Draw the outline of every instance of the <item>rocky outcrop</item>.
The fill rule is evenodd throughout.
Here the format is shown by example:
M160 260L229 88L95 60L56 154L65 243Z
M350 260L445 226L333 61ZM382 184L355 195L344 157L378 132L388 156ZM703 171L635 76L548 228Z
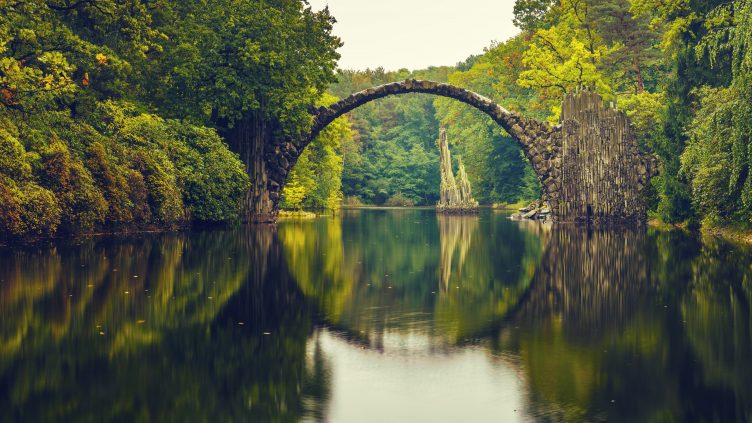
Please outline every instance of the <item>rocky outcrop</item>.
M550 205L546 202L541 200L537 200L524 207L519 209L517 212L510 215L510 219L515 220L521 220L525 219L532 220L542 220L547 221L552 219L552 215Z
M656 159L639 151L636 137L625 113L613 107L604 105L602 98L593 91L585 89L565 96L562 106L561 125L562 129L561 170L562 186L559 199L554 207L554 214L558 220L570 222L617 223L646 224L647 214L643 191L656 169Z
M445 129L441 128L438 143L440 154L440 173L441 177L440 190L440 200L437 206L437 211L443 213L455 213L459 214L468 213L475 213L478 209L478 202L473 199L470 186L464 166L460 158L458 158L459 164L458 178L454 177L451 158L451 154L448 147L447 135Z

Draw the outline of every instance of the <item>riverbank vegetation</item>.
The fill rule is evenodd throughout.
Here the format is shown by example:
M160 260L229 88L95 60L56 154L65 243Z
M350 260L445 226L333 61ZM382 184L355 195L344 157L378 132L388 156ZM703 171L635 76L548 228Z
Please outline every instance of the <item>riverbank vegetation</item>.
M122 1L114 0L68 1L21 0L0 2L0 237L26 237L150 227L164 228L196 221L209 222L238 220L240 201L251 183L241 159L227 147L230 134L253 114L274 117L283 133L301 133L311 122L307 111L333 79L339 40L330 35L333 20L327 11L314 12L298 0L264 2L145 0ZM337 164L325 154L309 153L329 170Z

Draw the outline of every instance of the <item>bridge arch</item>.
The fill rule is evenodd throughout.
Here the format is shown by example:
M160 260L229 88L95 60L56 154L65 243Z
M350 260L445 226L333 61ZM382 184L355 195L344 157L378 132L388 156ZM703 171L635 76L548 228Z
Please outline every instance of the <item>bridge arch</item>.
M509 111L482 95L448 84L422 80L409 79L370 88L351 95L327 107L315 108L311 110L314 117L313 125L309 133L300 139L277 148L270 157L269 165L282 168L281 176L284 180L302 152L323 129L339 117L371 101L392 95L401 95L411 93L425 93L455 99L476 108L489 116L515 139L520 146L526 158L530 161L543 189L545 197L550 201L558 198L559 188L556 161L561 142L559 127L552 126L548 123L526 118L517 113ZM285 181L270 181L270 188L281 191ZM275 207L280 199L272 197Z
M530 162L543 189L544 199L549 202L554 220L568 222L627 223L645 224L647 216L645 202L641 192L657 172L657 163L653 156L640 152L633 130L626 115L612 106L606 107L598 94L587 89L569 93L563 98L561 123L555 126L511 112L482 95L448 84L411 79L362 90L327 107L312 108L313 122L310 132L296 139L273 139L268 143L256 143L251 147L262 153L253 155L264 160L247 163L254 184L244 200L253 220L263 222L275 222L281 194L289 173L306 147L332 121L350 111L369 102L386 96L413 93L425 93L455 99L474 107L489 116L515 139Z

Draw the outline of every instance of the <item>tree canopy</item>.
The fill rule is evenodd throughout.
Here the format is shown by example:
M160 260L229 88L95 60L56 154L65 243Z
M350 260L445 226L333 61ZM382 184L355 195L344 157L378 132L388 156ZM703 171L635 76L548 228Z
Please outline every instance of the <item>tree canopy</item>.
M330 34L334 20L326 9L316 13L302 0L237 1L111 0L20 0L0 2L0 153L0 235L5 236L52 235L57 233L104 230L150 225L168 226L193 221L222 221L238 219L240 198L250 184L244 165L219 136L250 112L261 110L287 134L301 133L309 124L308 105L316 102L333 79L339 40Z

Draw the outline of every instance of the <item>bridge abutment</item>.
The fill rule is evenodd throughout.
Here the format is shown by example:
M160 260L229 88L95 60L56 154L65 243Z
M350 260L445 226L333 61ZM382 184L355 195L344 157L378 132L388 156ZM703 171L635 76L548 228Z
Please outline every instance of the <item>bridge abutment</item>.
M560 197L554 206L556 218L562 222L611 224L644 224L647 220L647 211L643 190L654 172L655 164L651 157L640 153L636 137L625 113L603 103L602 97L588 89L566 95L562 103L561 128L561 186Z

